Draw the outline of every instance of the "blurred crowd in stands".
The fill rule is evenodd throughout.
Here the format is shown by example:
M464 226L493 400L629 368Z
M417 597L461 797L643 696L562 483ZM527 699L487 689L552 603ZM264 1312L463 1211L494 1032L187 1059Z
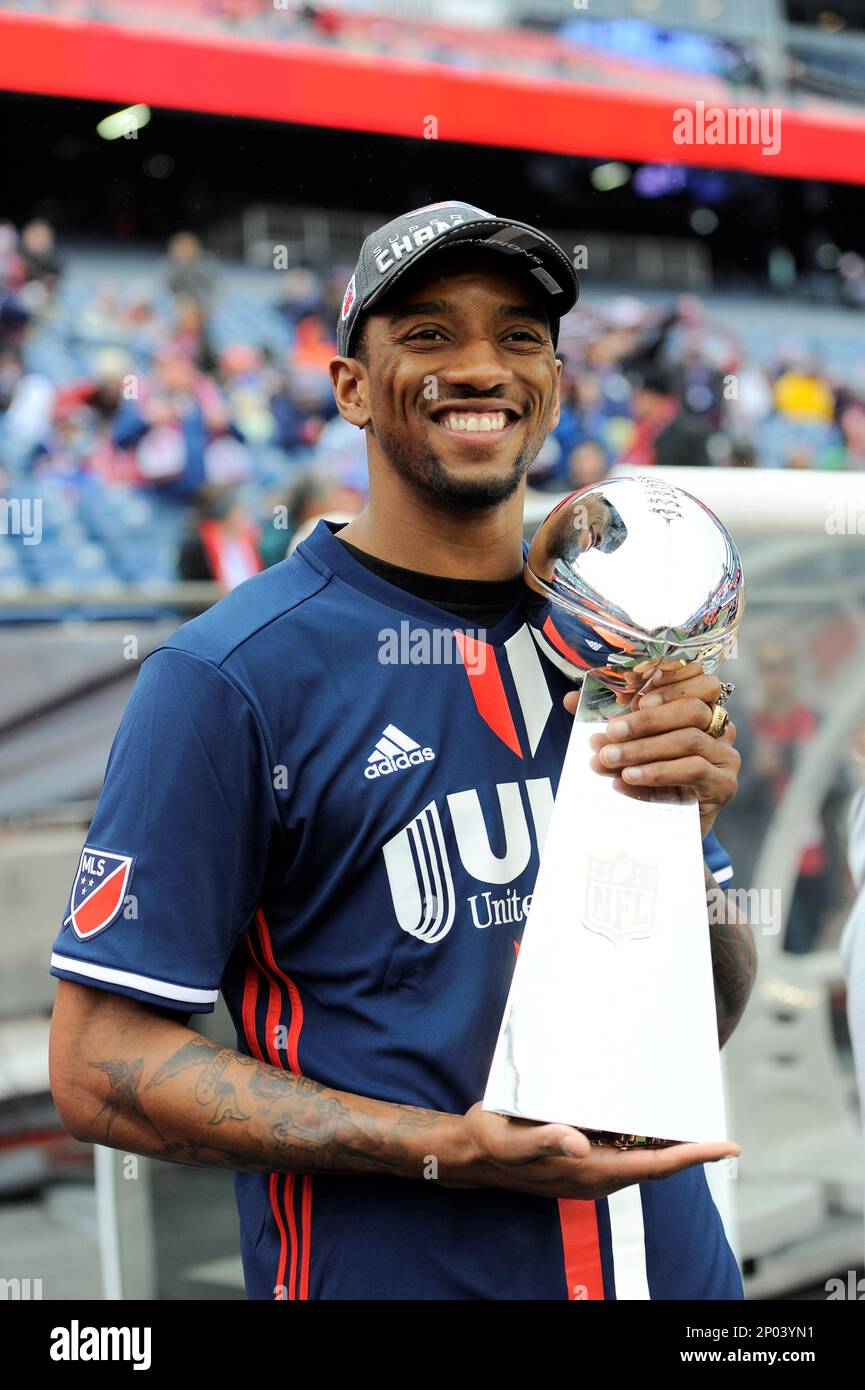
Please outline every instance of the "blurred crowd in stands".
M251 306L227 266L220 266L189 232L178 232L150 268L150 288L107 278L76 286L75 260L58 252L52 227L38 219L19 229L0 222L0 499L43 497L40 544L0 532L0 616L25 621L29 611L3 605L34 585L57 599L94 590L158 597L176 579L216 582L225 591L280 559L318 517L348 518L363 505L366 494L365 439L335 409L326 367L336 352L334 328L350 266L274 272L272 301ZM603 304L580 305L562 324L558 351L564 362L561 418L529 472L532 488L555 494L603 479L614 464L844 469L865 469L865 382L842 379L797 342L781 343L773 361L763 363L695 297L683 296L663 310L621 295ZM744 768L734 816L724 830L742 883L748 883L765 825L783 795L803 746L813 738L819 716L802 695L795 651L780 639L755 651L756 704L735 713ZM794 953L812 950L838 914L842 871L838 827L847 789L840 783L830 788L804 846L785 944Z
M47 222L37 219L20 228L0 222L0 480L7 496L49 494L59 501L46 518L48 542L37 555L0 556L0 590L57 582L214 577L225 587L284 556L292 535L309 517L325 511L355 512L366 497L365 440L337 414L326 370L335 348L335 325L350 266L298 266L274 273L272 301L252 310L227 274L189 231L173 235L146 288L107 278L82 294ZM802 341L777 342L773 360L763 362L695 296L683 296L663 309L623 295L602 303L580 305L562 324L559 352L564 362L561 418L532 467L529 482L538 491L560 492L603 479L613 465L685 465L838 469L865 468L865 378L828 369ZM135 522L165 543L117 539L116 531L135 532Z

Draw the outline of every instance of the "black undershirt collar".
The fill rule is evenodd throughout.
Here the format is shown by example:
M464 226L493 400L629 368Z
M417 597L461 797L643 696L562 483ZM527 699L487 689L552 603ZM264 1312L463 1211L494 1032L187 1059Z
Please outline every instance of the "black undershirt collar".
M423 600L479 627L492 628L512 611L522 592L522 571L509 579L498 581L463 579L432 575L396 566L359 549L335 533L355 560L387 582Z

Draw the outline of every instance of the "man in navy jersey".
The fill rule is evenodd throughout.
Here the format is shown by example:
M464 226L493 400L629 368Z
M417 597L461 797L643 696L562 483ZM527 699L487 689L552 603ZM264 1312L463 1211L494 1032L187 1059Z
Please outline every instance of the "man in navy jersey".
M106 777L51 960L59 985L51 1038L51 1085L64 1123L80 1138L175 1161L235 1169L247 1295L255 1299L741 1299L743 1288L701 1165L738 1151L733 1144L682 1145L649 1153L596 1146L568 1125L520 1122L482 1111L482 1096L533 887L576 698L564 674L540 652L524 612L521 577L524 475L559 416L558 321L578 297L572 264L542 232L462 203L440 203L403 216L367 238L344 299L331 378L340 414L367 435L370 503L348 526L321 523L288 560L247 581L145 659L110 754ZM739 759L731 739L705 733L720 684L695 664L668 671L617 731L598 736L598 767L629 781L697 788L710 892L733 872L711 826L734 793ZM711 926L720 1043L742 1015L754 972L753 940L734 913ZM237 1050L219 1046L187 1026L191 1015L211 1010L221 990L237 1030Z

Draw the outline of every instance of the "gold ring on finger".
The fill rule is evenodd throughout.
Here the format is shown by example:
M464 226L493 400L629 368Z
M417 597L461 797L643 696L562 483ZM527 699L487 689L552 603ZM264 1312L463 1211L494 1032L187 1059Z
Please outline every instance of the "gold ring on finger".
M706 731L709 735L715 738L721 738L723 735L729 723L729 715L722 705L716 702L711 708L711 719Z

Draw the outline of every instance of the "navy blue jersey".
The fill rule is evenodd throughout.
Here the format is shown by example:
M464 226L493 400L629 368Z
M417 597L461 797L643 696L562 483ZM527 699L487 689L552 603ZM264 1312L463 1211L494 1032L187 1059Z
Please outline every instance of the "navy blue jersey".
M54 975L176 1009L181 1016L209 1010L222 990L244 1053L343 1091L457 1114L482 1098L572 721L561 703L569 682L539 651L519 599L510 613L484 634L472 634L450 615L366 569L322 523L291 557L240 586L145 659L112 747L103 788L51 960ZM558 1201L495 1190L450 1190L433 1181L342 1175L236 1174L247 1294L252 1298L415 1299L740 1298L742 1283L701 1167L597 1201ZM710 865L723 880L732 870L714 838L704 845Z

